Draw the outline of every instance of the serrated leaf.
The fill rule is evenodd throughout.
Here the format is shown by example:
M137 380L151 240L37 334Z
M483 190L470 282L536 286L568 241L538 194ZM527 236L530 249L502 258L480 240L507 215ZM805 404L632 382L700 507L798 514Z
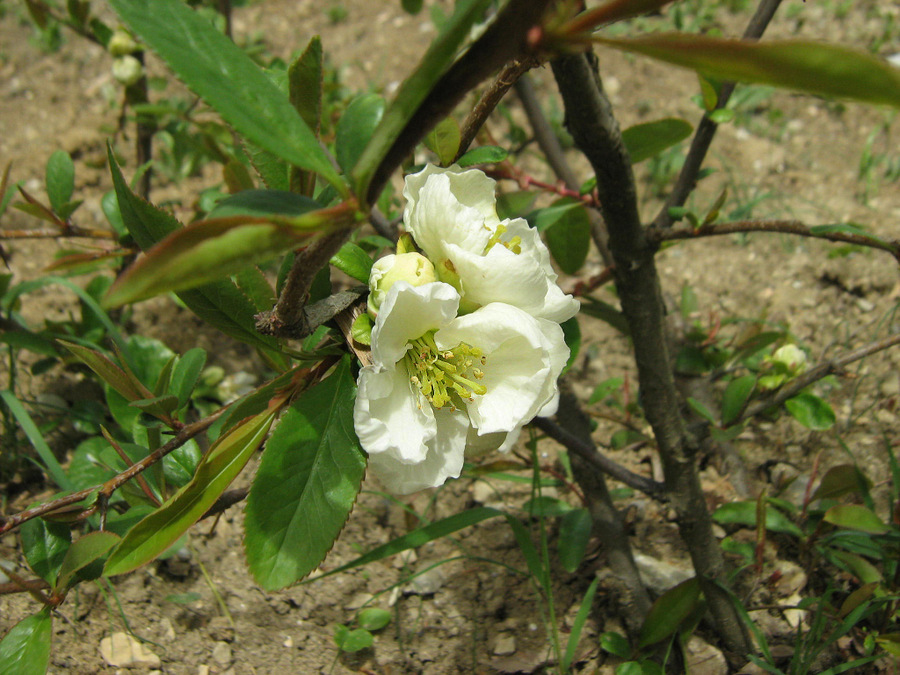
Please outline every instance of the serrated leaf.
M22 524L20 531L23 552L28 563L34 573L52 586L55 584L61 565L71 544L71 532L68 525L46 521L40 518L34 518Z
M112 6L127 25L174 70L179 77L211 106L240 134L253 143L296 166L316 172L345 195L346 187L331 165L313 132L294 108L288 99L243 50L180 0L111 0Z
M48 198L53 209L56 213L62 215L74 192L74 164L69 154L61 150L57 150L50 157L46 166L46 186Z
M592 521L589 511L585 508L579 508L566 513L561 520L559 534L558 550L561 564L567 572L572 573L577 570L584 556L591 533Z
M865 52L841 46L798 40L763 42L717 38L697 34L663 33L635 38L594 38L600 43L618 49L641 54L676 65L697 70L705 75L728 81L760 83L818 95L900 107L900 70L883 60Z
M352 242L349 242L344 244L338 252L331 258L330 263L335 267L351 277L363 283L368 283L370 273L373 263L371 256L363 249Z
M504 161L508 156L508 152L503 148L496 146L481 146L468 151L460 157L456 163L463 168L477 165L498 163Z
M52 635L52 620L49 608L45 607L37 613L25 618L12 627L0 643L0 671L6 675L45 675L49 664Z
M349 357L345 357L332 375L297 398L283 416L268 442L249 495L246 510L244 543L249 567L256 581L267 590L285 587L305 577L320 564L343 527L355 502L365 470L366 458L353 429L353 410L356 388L350 369Z
M862 505L851 504L849 505L837 505L828 509L823 516L824 521L843 528L874 534L884 534L891 530L874 512Z
M62 590L66 589L78 571L100 559L114 546L120 541L120 536L111 532L92 532L81 537L74 542L68 550L61 566L55 588Z
M690 136L693 130L691 124L681 118L665 118L659 120L638 124L626 129L622 132L622 138L628 151L632 164L636 164L659 154L665 150Z
M590 246L591 224L589 216L583 203L571 197L565 197L556 201L549 207L538 212L535 219L537 229L544 232L549 250L562 271L568 274L576 274L586 259Z
M353 169L363 152L382 118L385 107L384 100L376 94L363 94L354 99L348 106L337 125L335 143L336 156L338 163L347 175Z
M685 620L689 618L696 608L701 598L699 582L695 576L668 590L653 603L641 629L638 646L642 648L659 642L673 635Z
M826 430L832 427L836 420L835 412L826 401L808 392L803 392L785 402L785 406L789 413L802 425L813 430Z
M111 554L104 568L104 576L112 576L128 572L156 558L183 535L212 505L242 469L264 439L275 416L275 411L267 410L247 420L219 438L206 454L191 482L182 488L168 501L132 528Z
M312 131L318 137L320 128L323 90L323 53L320 37L314 36L305 49L288 67L288 90L291 103ZM310 196L314 194L316 178L314 173L291 167L289 175L289 187L291 191Z
M130 375L104 355L94 350L84 346L63 340L57 341L92 370L101 380L110 386L129 402L151 398L152 394L142 383Z
M745 407L756 386L756 375L746 375L734 379L729 382L723 395L721 407L722 417L722 425L728 427L738 418Z

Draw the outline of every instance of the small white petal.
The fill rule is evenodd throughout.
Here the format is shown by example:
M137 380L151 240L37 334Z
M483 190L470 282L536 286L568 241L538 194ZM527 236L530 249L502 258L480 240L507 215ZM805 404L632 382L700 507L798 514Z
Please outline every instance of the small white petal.
M449 478L457 478L462 470L468 425L465 414L460 411L453 412L444 409L436 411L437 433L430 443L425 457L422 461L414 463L403 462L391 453L385 453L370 455L369 468L387 490L400 494L409 494L426 488L440 486Z
M374 363L389 366L400 360L407 350L409 341L416 339L448 322L458 312L459 296L454 287L441 283L429 283L422 286L414 287L404 281L398 281L389 290L380 307L376 321L372 331L372 358Z
M382 454L389 455L397 461L420 462L426 459L427 446L437 434L437 426L431 405L418 406L420 394L411 383L404 367L379 370L369 365L360 372L358 390L354 408L354 426L362 446L371 458Z

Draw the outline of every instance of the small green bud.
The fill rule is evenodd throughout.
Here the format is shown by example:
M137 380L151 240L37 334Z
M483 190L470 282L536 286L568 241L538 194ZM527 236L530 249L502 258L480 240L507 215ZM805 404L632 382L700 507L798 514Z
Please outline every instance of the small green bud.
M807 358L806 353L795 345L788 344L781 347L774 352L771 358L771 363L783 366L790 375L796 375L805 371L807 362Z
M375 262L372 268L369 279L370 293L368 301L368 312L374 318L391 287L398 281L405 281L414 286L421 286L438 280L434 267L430 260L418 253L403 253L394 255L389 255Z
M133 56L125 55L114 59L112 67L112 72L113 76L117 81L126 86L131 86L138 82L144 74L143 66L139 60Z
M130 33L122 29L118 29L112 35L107 45L107 48L110 54L115 57L130 55L139 50L139 46Z

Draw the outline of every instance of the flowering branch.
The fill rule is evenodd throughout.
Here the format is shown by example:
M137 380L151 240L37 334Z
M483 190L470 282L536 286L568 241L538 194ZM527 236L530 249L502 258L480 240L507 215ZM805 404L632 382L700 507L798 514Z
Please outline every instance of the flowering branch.
M696 228L682 227L675 229L667 229L655 224L648 229L648 238L652 241L658 243L665 241L689 239L738 233L761 232L784 233L836 242L840 242L887 251L900 262L900 239L886 240L871 235L854 233L828 226L809 226L797 220L747 220L722 223L713 223Z
M674 221L669 214L669 208L683 205L694 188L702 165L718 127L707 111L697 128L684 164L671 193L654 221L655 226L661 228L671 227ZM756 39L760 38L783 0L761 0L743 35L744 39ZM715 110L725 108L735 88L735 83L727 82L722 85Z

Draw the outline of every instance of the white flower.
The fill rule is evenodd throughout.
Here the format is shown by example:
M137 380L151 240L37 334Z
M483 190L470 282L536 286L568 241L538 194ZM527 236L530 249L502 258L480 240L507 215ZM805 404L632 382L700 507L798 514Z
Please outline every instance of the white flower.
M408 252L409 253L392 254L384 257L375 262L371 269L369 280L370 293L367 304L370 315L377 316L378 310L391 287L398 281L405 281L414 286L418 286L437 281L434 267L430 260L418 253Z
M433 262L439 279L454 286L461 294L461 307L464 312L495 302L510 304L536 317L560 323L574 316L580 307L578 301L562 292L556 283L557 277L551 266L549 252L536 231L521 218L500 221L496 213L494 187L496 182L478 170L462 170L456 166L444 169L429 165L423 171L407 177L403 193L407 201L404 217L404 224L426 256Z
M556 382L569 354L560 328L555 322L535 318L514 306L491 303L467 315L457 316L460 297L454 288L441 282L415 287L400 280L391 287L382 304L372 331L372 364L361 370L353 420L356 432L369 456L369 465L387 489L401 494L439 485L459 475L467 448L509 450L524 425L537 415L555 414L559 395Z

